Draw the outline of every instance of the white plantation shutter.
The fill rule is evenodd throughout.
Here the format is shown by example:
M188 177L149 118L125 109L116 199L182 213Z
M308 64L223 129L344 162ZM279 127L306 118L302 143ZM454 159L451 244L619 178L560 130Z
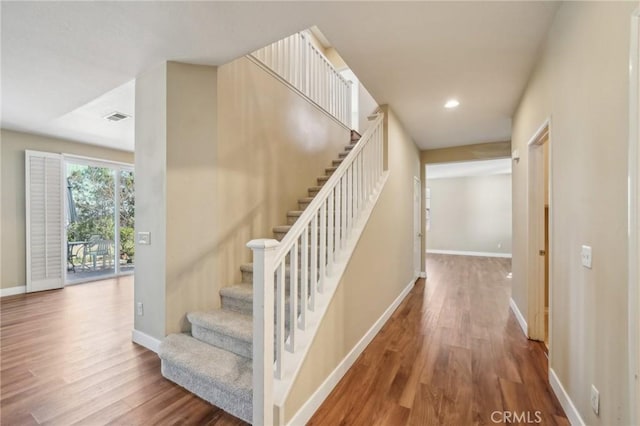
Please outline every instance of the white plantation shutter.
M62 155L31 151L25 151L26 215L26 243L27 275L26 291L31 292L61 288L64 282L65 250L63 243L64 202L63 167Z

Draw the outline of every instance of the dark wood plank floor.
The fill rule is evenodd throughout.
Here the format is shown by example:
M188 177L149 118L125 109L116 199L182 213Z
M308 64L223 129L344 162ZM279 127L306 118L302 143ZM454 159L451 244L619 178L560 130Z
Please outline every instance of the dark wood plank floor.
M480 425L534 423L539 418L544 425L569 425L568 420L551 390L547 377L547 362L542 343L527 341L509 308L510 284L506 277L510 269L510 259L429 255L427 262L428 281L420 280L407 298L337 386L310 421L310 425Z
M52 425L104 425L166 425L181 424L204 425L236 425L244 423L203 401L160 376L160 360L155 354L131 342L131 331L133 327L133 277L115 279L73 286L60 290L2 298L0 304L0 422L3 426L43 424Z

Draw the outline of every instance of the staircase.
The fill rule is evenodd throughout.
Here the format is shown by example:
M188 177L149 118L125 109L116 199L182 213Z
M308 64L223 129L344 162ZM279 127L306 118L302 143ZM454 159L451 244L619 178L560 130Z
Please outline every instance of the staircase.
M159 348L162 375L214 405L248 422L252 422L253 385L252 381L253 333L253 263L241 265L242 282L220 289L221 308L210 311L188 313L187 317L191 325L191 334L174 334L166 337ZM359 141L360 135L352 130L350 144L346 146L345 150L325 171L325 175L317 178L317 185L308 188L308 196L298 199L299 210L288 211L285 225L274 226L273 233L276 240L282 240L324 185ZM287 293L284 320L285 335L290 332L289 297ZM294 298L300 304L301 294L308 294L300 289L300 281L296 277L298 291ZM291 264L285 268L285 280L290 282ZM300 262L296 262L294 276L300 276Z

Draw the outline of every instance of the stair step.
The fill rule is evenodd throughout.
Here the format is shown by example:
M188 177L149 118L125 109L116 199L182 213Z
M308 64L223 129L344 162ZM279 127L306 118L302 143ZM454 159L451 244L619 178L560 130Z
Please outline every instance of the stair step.
M192 334L194 338L209 344L247 358L252 358L252 335L253 325L251 316L228 310L215 309L217 310L202 312L192 312L187 314L188 319L192 325Z
M340 159L344 159L349 153L347 152L343 152L338 154Z
M220 293L223 309L228 310L247 315L252 315L253 311L253 289L252 284L242 283L241 284L237 284L220 289Z
M161 359L161 372L164 377L174 382L212 404L247 422L252 423L252 360L245 358L202 342L186 334L173 334L166 337L160 345L158 353Z
M272 230L274 234L276 240L281 241L287 233L291 228L291 225L280 225L272 228Z
M298 200L298 203L301 210L303 210L307 208L313 199L313 197L303 197Z
M318 185L322 186L323 185L329 180L330 176L318 176L317 179Z
M345 149L346 151L350 151L356 146L354 145L347 145L346 147L345 145Z
M287 221L289 225L293 225L301 215L304 212L301 210L292 210L294 211L289 211L287 214Z
M351 130L351 133L350 138L353 144L353 142L355 142L359 141L361 139L361 135L355 130Z
M339 159L337 160L333 160L332 162L333 166L337 166L336 167L340 165L343 161L343 159Z
M330 176L337 170L337 166L332 166L334 167L325 168L325 171L326 175Z
M308 188L308 193L311 198L315 197L319 192L323 186L321 185L319 186L313 186Z

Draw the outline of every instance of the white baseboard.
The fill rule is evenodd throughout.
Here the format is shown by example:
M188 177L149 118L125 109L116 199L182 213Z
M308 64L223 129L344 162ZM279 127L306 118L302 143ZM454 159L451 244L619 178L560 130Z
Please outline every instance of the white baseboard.
M572 426L584 426L585 424L578 411L560 381L555 372L552 368L549 368L549 382L565 413L569 421Z
M409 293L415 284L413 279L402 291L399 295L347 355L313 394L302 406L287 425L292 426L306 424L342 378L347 372L360 355L381 329L396 309Z
M513 298L510 298L510 302L509 305L515 316L522 330L526 337L528 337L528 326L526 321L524 317L518 307Z
M132 341L158 354L159 346L161 341L158 339L140 331L133 329L132 332Z
M19 294L23 294L26 293L26 287L27 286L23 285L22 286L18 286L9 288L6 288L0 289L0 297L10 296Z
M419 278L425 278L427 277L426 272L422 271L421 273L420 271Z
M510 253L483 252L469 251L446 250L430 249L425 253L440 254L456 255L469 256L492 257L507 258L512 258L512 254Z

